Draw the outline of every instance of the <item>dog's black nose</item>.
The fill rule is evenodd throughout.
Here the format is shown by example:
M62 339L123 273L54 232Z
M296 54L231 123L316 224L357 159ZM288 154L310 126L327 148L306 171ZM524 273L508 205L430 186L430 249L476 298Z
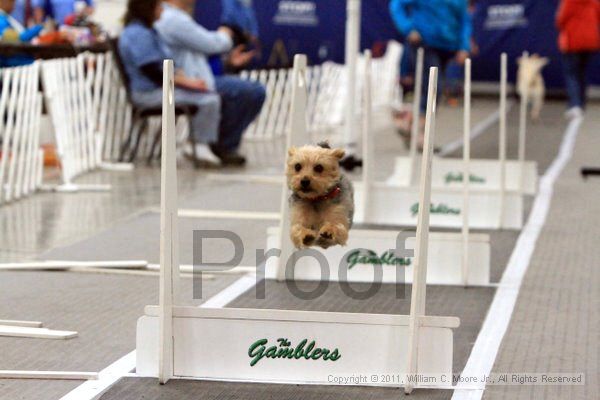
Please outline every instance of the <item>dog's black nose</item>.
M301 183L302 188L308 188L310 185L310 180L305 178L306 179L302 179L300 183Z

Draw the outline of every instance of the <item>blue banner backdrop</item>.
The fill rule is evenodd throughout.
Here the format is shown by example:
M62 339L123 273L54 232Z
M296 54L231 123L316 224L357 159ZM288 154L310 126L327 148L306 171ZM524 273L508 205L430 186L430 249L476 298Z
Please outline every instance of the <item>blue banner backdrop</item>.
M480 81L497 81L499 77L499 60L501 52L506 51L509 56L509 80L514 81L516 70L516 59L524 50L551 58L551 63L543 70L548 87L563 87L560 56L557 47L557 33L553 23L559 0L478 0L474 10L474 38L480 53L473 58L473 79ZM304 53L308 55L310 63L317 64L327 60L343 62L346 6L346 0L253 0L260 28L260 38L263 44L262 57L258 66L276 66L289 65L295 53ZM361 48L371 48L376 56L384 52L384 43L390 39L401 40L389 15L388 8L389 0L362 0L362 13ZM202 0L197 3L196 19L207 28L214 29L218 28L221 11L221 0ZM590 78L593 84L600 85L600 57L596 57L590 72Z

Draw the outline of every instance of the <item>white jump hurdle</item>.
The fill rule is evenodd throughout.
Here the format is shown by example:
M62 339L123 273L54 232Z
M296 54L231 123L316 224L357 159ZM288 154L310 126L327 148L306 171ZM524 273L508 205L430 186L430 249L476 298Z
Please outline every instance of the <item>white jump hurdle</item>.
M504 52L501 58L501 85L499 122L500 126L499 135L499 159L471 159L471 174L468 181L474 191L483 190L520 192L531 195L535 194L537 189L537 162L525 161L525 130L524 126L526 117L522 114L523 105L521 105L518 158L514 160L506 160L506 85L507 57ZM418 132L419 106L421 89L423 61L422 48L417 53L415 92L413 104L413 121L410 152L408 157L397 157L394 172L387 182L390 185L409 186L413 184L414 180L417 155L416 144ZM462 162L458 159L434 157L432 174L432 181L434 188L449 188L462 186L463 176L461 169Z
M407 382L407 374L452 374L453 329L460 325L457 317L432 317L425 314L425 280L427 265L428 223L428 207L422 207L417 233L416 258L410 315L355 314L251 309L219 309L201 308L181 305L179 297L177 250L177 176L175 159L173 83L173 65L171 61L165 61L165 71L162 158L160 306L146 308L145 315L138 320L137 335L137 374L158 377L162 384L173 378L306 384L333 384L327 376L363 373L389 373L399 377L399 382L371 384L379 385L404 386L407 393L416 386ZM430 191L428 170L433 145L427 140L427 155L424 160L421 202L428 205ZM432 121L435 111L435 96L431 96L428 112L428 121ZM298 71L307 64L305 56L296 56L295 65ZM427 123L427 138L432 128L432 123ZM432 82L438 77L435 68L432 72Z
M40 62L37 62L30 66L14 68L5 68L0 71L2 84L0 98L0 205L30 195L40 188L42 180L43 164L43 151L40 147L41 96L38 89Z
M327 262L327 278L322 277L323 268L315 258L305 257L296 260L294 276L285 276L284 270L286 266L282 264L275 258L269 258L266 262L266 277L276 279L321 280L326 279L334 281L369 282L382 279L386 283L411 280L412 257L394 255L394 249L405 243L398 243L399 233L393 230L367 230L355 228L350 231L347 247L335 247L319 251ZM431 232L429 238L428 268L427 283L436 284L474 286L489 285L490 267L490 240L487 234L469 235L469 216L465 214L460 217L463 231L459 233L449 232ZM371 129L371 95L372 77L370 71L370 53L366 51L365 74L363 94L363 185L368 187L372 174L374 156L373 151L373 133ZM272 228L268 230L267 248L282 248L285 255L285 240L280 233L289 231L288 219L287 191L284 191L281 206L281 229ZM356 213L371 221L377 213L371 198L377 194L370 188L355 193ZM290 145L303 145L308 136L301 116L304 112L302 99L300 97L293 112L298 115ZM467 186L461 194L461 209L469 209L470 194ZM470 59L466 66L465 91L470 102ZM469 135L470 108L465 107L465 136ZM468 167L469 153L465 152L464 167ZM386 210L396 203L388 201L385 205ZM296 96L302 95L302 87L298 87ZM408 239L408 248L415 243ZM404 240L410 235L401 236ZM293 250L287 249L290 254ZM397 275L404 272L402 276Z
M506 228L518 229L522 225L523 203L522 196L518 193L506 191L503 195L499 195L494 191L476 190L470 185L468 196L471 207L465 210L463 189L462 185L453 187L434 187L432 194L431 219L431 226L440 227L463 228L464 222L463 213L467 212L470 227L483 229ZM366 223L373 223L385 225L394 225L413 226L417 223L418 205L418 199L415 188L388 184L387 182L373 182L368 173L360 184L355 185L357 210L354 221ZM367 169L374 168L374 157L366 154L363 168ZM464 160L459 160L457 166L459 172L464 169ZM465 119L470 119L470 110L465 109ZM470 82L466 82L465 90L470 93ZM368 207L362 205L366 201L370 202ZM470 132L468 137L463 135L466 142L470 136ZM464 133L468 132L470 128L465 128ZM368 192L368 196L363 195L364 191ZM413 135L417 134L413 127ZM406 169L411 169L409 164ZM370 211L366 215L365 210ZM435 162L432 174L435 169Z
M494 216L498 219L483 223L489 216L487 199L476 198L475 206L468 208L472 199L470 189L463 187L453 188L450 193L455 209L432 208L433 219L450 227L461 227L462 233L449 233L431 232L430 239L428 282L438 284L473 286L490 285L490 240L487 234L469 235L469 226L482 227L497 224L501 216L499 212ZM371 126L371 78L365 78L363 87L363 142L364 163L362 180L355 195L356 209L355 220L390 224L394 219L404 221L406 225L416 225L417 206L416 189L391 188L383 184L371 184L374 159ZM338 280L340 265L345 265L351 256L363 261L355 268L350 268L344 280L372 282L374 269L383 268L385 281L402 280L410 281L411 257L403 257L395 263L388 250L397 248L398 232L355 229L350 232L348 249L363 249L357 253L340 248L332 248L322 252L330 267L329 279ZM289 218L287 194L283 196L279 213L221 211L211 210L179 210L179 217L277 220L286 223ZM301 90L293 86L292 91L303 98L297 99L290 119L295 122L291 143L300 147L310 141L305 115L306 89ZM298 259L296 279L311 280L322 280L320 265L312 258ZM465 122L464 136L470 138L470 59L466 67L465 91L468 105L464 108ZM285 277L277 259L269 258L266 264L266 276L281 280ZM268 248L279 247L281 230L268 229ZM407 267L405 277L397 277L397 262ZM465 152L465 161L468 165L470 154ZM283 226L283 232L287 232L290 226ZM445 210L448 214L435 215ZM285 185L283 180L279 180L279 185ZM382 254L387 257L382 264ZM389 207L398 203L401 207ZM439 189L434 195L440 196ZM478 216L473 222L472 215ZM446 222L439 217L447 217ZM465 214L460 210L469 210ZM367 61L364 66L371 65ZM368 190L361 189L368 186Z

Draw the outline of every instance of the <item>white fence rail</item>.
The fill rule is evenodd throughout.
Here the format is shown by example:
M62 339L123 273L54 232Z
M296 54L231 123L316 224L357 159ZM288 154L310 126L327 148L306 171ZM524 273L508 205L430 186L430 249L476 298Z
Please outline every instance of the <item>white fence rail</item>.
M116 169L130 169L130 166L109 164L104 161L115 160L131 124L131 109L127 101L126 92L110 53L98 54L83 53L76 57L50 60L42 62L42 80L47 107L54 129L58 156L60 160L62 183L57 189L66 191L87 190L106 190L111 188L107 185L76 185L72 181L82 174L99 168Z
M101 142L101 159L107 161L114 161L118 160L121 148L126 139L131 127L132 119L132 110L127 98L126 89L121 79L120 73L114 60L112 52L94 55L90 54L86 56L88 63L88 72L94 73L94 82L92 90L94 112L96 128L100 134Z
M98 138L95 133L95 125L92 98L93 75L86 73L85 56L81 55L75 58L58 59L45 61L42 70L42 78L48 111L51 117L56 139L57 153L60 160L62 179L65 185L71 185L74 178L99 166L100 162L99 155L100 155Z
M74 185L73 180L82 174L108 165L104 162L116 160L131 128L132 114L123 83L111 53L101 54L86 53L76 57L39 62L29 67L3 69L2 74L2 91L0 99L0 123L2 135L2 157L0 161L0 203L21 197L32 192L41 185L43 166L43 154L39 147L39 131L42 100L37 87L41 73L45 99L55 133L58 156L61 166L62 190L80 190L84 185ZM307 69L307 122L310 133L322 138L335 132L343 123L343 112L347 99L344 93L346 74L344 65L327 62ZM246 141L260 143L283 137L289 126L291 69L244 72L242 78L261 82L267 89L267 99L261 113L245 133ZM385 56L373 61L373 71L378 83L373 93L374 107L389 107L394 103L397 92L397 70L403 46L391 41ZM97 190L107 189L107 185L91 185L87 189ZM142 143L142 152L149 152L150 148Z
M343 125L343 116L345 105L348 100L345 94L346 68L342 65L330 62L307 68L307 120L309 132L321 136ZM259 116L245 133L244 138L250 141L264 141L283 136L289 127L290 94L291 70L286 69L243 72L241 78L253 81L258 81L266 87L267 99ZM402 53L402 45L393 41L388 44L388 49L383 57L373 60L373 76L377 83L374 87L373 96L373 107L378 108L385 108L394 106L399 100L398 81L398 74L399 64ZM358 93L362 92L362 85L359 81ZM359 64L364 63L363 59L359 57ZM361 102L360 96L354 101Z
M5 68L0 71L1 82L0 99L0 204L19 199L32 193L40 187L42 179L43 163L43 152L39 145L41 109L42 102L38 87L40 63L35 63L31 66L12 68Z

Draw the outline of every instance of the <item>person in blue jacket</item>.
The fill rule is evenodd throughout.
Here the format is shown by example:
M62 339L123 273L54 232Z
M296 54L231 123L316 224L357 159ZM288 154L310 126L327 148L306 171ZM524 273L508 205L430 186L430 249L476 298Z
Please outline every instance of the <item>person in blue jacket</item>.
M75 13L75 6L76 0L32 0L36 21L42 22L46 16L50 16L60 25L64 24L66 18ZM94 10L94 0L80 0L85 3L85 7L83 11L88 16L92 14Z
M221 23L223 24L237 27L250 37L253 41L258 39L259 35L258 23L252 4L252 0L222 0L222 10Z
M389 7L394 24L404 38L415 58L415 53L420 46L424 49L424 67L422 93L420 106L421 110L421 135L418 146L422 149L423 141L422 129L424 124L424 115L427 102L428 72L430 67L436 67L440 69L439 76L443 78L447 65L454 59L461 66L469 55L472 29L471 17L468 11L468 0L391 0ZM438 82L438 93L441 93L441 78Z
M6 39L4 35L10 30L15 31L20 42L29 42L34 38L39 35L43 28L40 24L27 29L9 14L14 11L15 0L0 0L0 39ZM0 57L0 67L13 67L31 64L33 61L33 57L17 55L16 56L4 57Z

